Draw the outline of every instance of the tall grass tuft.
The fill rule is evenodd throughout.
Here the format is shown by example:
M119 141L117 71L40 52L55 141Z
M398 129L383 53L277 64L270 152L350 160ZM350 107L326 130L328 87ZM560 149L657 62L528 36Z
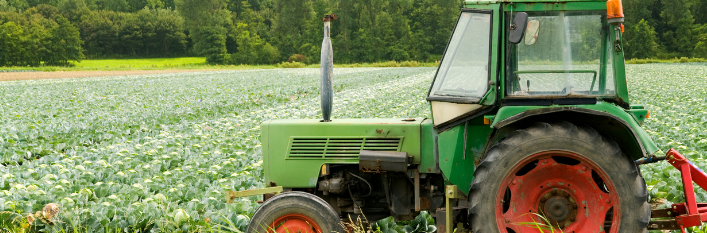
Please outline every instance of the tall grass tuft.
M532 222L519 222L514 224L517 225L531 228L536 229L543 233L545 232L554 233L556 232L556 230L561 233L563 233L562 229L558 226L556 228L550 224L545 224L550 222L546 217L540 214L536 213L528 213L523 215L532 215L538 217L538 221L537 221L531 216Z

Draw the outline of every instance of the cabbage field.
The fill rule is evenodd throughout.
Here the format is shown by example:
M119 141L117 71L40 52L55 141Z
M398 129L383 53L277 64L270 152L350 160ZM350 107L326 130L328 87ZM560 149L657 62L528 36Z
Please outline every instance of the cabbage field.
M263 187L258 124L271 119L296 118L319 118L319 69L280 69L271 70L230 71L92 78L0 82L0 220L0 231L55 230L86 232L119 232L230 231L244 230L249 218L257 208L256 197L238 199L228 204L225 192ZM664 151L673 146L703 167L707 166L707 66L703 64L649 64L627 66L632 102L645 104L651 113L645 127ZM355 68L335 70L334 118L429 117L429 108L424 97L434 74L435 68ZM679 173L666 163L641 167L652 197L681 202ZM698 193L698 201L707 201L706 192Z
M645 104L645 108L650 111L650 118L646 120L644 127L658 146L666 153L668 149L674 148L687 157L695 164L703 169L707 168L707 63L694 63L692 64L659 64L629 65L626 70L629 75L629 89L632 103ZM652 198L665 199L669 202L684 202L680 172L666 162L641 167ZM697 202L707 202L707 194L695 185L697 192Z
M0 161L0 228L18 232L23 228L76 230L82 232L140 232L149 231L172 232L181 228L186 232L212 229L245 230L248 218L255 210L257 197L226 202L226 192L263 187L259 139L259 124L270 119L293 118L319 118L319 69L284 69L159 75L6 82L0 82ZM382 69L365 68L361 69L338 69L336 73L334 117L408 117L429 115L424 98L435 68ZM50 221L43 208L49 203L57 203L60 212Z

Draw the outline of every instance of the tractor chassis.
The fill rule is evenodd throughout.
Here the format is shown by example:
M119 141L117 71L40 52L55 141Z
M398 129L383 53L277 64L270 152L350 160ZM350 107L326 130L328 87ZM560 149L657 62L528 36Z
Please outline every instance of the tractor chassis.
M666 160L670 164L681 172L681 177L683 185L686 203L681 203L673 204L671 208L655 209L651 211L651 220L648 226L648 230L680 230L684 233L686 228L698 226L707 221L707 203L696 203L694 186L692 185L693 181L703 189L707 191L707 174L674 149L670 149L666 156L646 158L635 161L637 165L649 164ZM454 206L452 203L459 199L465 199L456 185L447 185L445 190L446 204L446 208L439 208L436 213L438 232L447 232L446 229L454 229L454 223L459 221L461 216L463 216L467 209L460 206ZM239 197L262 195L267 199L284 191L283 188L278 186L261 189L227 193L227 199L232 200ZM455 210L451 212L446 210L451 208ZM415 210L419 210L419 205Z

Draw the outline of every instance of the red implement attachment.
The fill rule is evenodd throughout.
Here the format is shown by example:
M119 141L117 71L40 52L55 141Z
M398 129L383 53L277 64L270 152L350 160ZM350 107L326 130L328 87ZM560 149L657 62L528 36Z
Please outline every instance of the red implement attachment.
M681 172L682 181L684 190L685 203L672 204L672 208L652 210L651 218L675 218L666 220L652 220L649 225L648 230L675 230L680 229L684 233L686 228L702 225L703 222L707 222L707 203L696 203L695 193L693 185L693 181L703 189L707 191L707 176L704 172L675 150L671 149L665 157L642 159L636 162L642 164L666 160Z

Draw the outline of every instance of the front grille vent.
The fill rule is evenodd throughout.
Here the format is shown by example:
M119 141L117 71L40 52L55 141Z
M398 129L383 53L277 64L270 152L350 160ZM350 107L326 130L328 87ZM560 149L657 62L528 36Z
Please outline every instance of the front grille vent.
M288 159L323 159L357 159L361 150L382 151L399 151L403 137L291 137L289 146Z

